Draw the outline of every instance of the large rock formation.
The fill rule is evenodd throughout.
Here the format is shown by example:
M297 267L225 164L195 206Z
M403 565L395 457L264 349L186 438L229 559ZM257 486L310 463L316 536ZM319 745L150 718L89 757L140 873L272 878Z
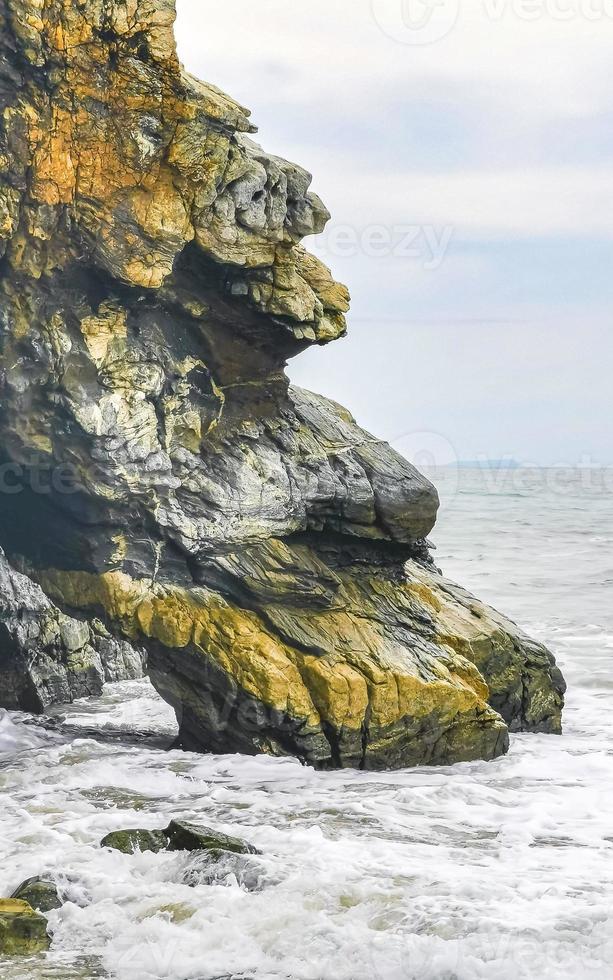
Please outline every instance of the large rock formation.
M302 168L266 154L246 135L253 132L248 112L218 90L185 74L177 59L173 36L174 0L0 0L0 340L0 449L4 487L0 539L10 556L18 556L59 606L101 616L113 628L146 644L153 683L178 710L183 744L189 748L295 754L317 766L381 767L495 757L507 747L508 728L559 732L563 683L551 656L507 621L443 579L432 566L424 540L435 522L439 498L430 483L388 446L361 430L346 410L324 398L287 386L285 362L311 344L324 344L343 336L349 294L299 242L323 228L328 215Z

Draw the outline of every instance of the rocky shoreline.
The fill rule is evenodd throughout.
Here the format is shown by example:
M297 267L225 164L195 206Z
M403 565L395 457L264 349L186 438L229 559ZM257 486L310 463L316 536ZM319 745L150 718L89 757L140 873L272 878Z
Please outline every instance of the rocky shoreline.
M100 847L115 850L128 855L138 852L184 851L192 853L205 864L188 884L216 884L234 874L244 888L258 888L258 866L249 867L247 856L256 856L261 852L245 841L184 820L173 820L165 830L156 831L131 829L109 833L100 843ZM51 877L33 877L21 883L9 898L0 899L0 956L31 956L48 951L52 944L53 931L47 920L47 914L64 906L65 897Z
M40 710L50 703L97 692L105 678L127 676L145 662L156 689L176 709L182 747L204 751L293 755L318 768L380 769L494 758L507 751L509 731L560 732L564 682L551 654L502 616L443 578L431 561L427 540L436 520L439 499L433 485L389 446L358 427L349 412L330 400L288 385L286 362L312 344L324 345L344 335L349 293L300 242L323 229L329 216L303 168L268 154L252 141L249 112L213 86L192 79L179 65L173 34L173 0L85 0L80 4L0 0L0 361L0 466L5 483L0 520L0 620L4 642L0 663L0 705Z

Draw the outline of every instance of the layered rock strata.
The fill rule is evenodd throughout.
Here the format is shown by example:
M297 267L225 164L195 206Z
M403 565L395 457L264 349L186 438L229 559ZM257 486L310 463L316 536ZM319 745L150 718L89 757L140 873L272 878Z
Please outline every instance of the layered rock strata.
M434 487L390 447L360 429L348 412L328 399L288 386L285 362L312 344L325 344L344 335L349 293L300 242L323 229L328 215L303 168L267 154L253 141L249 112L218 90L187 75L178 62L173 36L174 0L0 0L0 463L12 482L0 515L0 541L63 610L101 617L110 628L146 647L152 681L177 710L182 745L203 750L293 754L316 766L386 767L496 757L508 747L508 730L560 731L563 682L551 656L509 622L439 576L424 544L436 520L438 500Z

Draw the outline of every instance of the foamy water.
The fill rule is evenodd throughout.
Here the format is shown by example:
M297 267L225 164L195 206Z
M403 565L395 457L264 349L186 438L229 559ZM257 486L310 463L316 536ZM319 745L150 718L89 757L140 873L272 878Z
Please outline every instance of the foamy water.
M53 872L67 901L51 918L55 941L51 954L29 960L0 962L2 980L40 980L113 977L122 980L206 980L223 977L289 980L613 980L613 724L610 711L613 686L613 499L603 484L570 474L565 489L536 471L499 479L472 472L439 475L445 504L435 535L437 563L450 575L505 611L556 651L570 686L564 737L514 736L509 756L495 762L390 773L316 773L291 760L198 755L166 750L174 731L172 715L144 682L110 686L101 700L72 706L51 731L32 726L25 715L0 717L0 894L7 894L29 875ZM100 850L98 842L110 830L132 826L164 827L172 816L184 816L245 837L264 853L243 865L225 868L218 879L191 854L127 855ZM139 732L140 746L121 739L121 731Z

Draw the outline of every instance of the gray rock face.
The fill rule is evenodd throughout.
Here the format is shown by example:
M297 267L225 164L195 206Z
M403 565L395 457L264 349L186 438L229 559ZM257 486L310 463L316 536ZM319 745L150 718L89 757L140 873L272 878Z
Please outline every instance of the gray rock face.
M4 556L0 554L0 706L10 709L41 712L50 704L71 701L75 698L101 693L102 687L102 667L98 654L90 642L90 630L86 624L66 616L53 606L39 587L25 576L14 571Z
M100 694L106 680L119 680L142 676L143 669L142 656L126 642L114 640L101 625L93 629L88 623L67 616L54 606L36 583L13 569L0 550L0 707L11 710L21 710L38 713L53 704L70 702L77 698Z
M146 671L146 654L144 650L135 646L123 639L112 636L100 620L95 618L89 622L92 642L99 655L103 671L104 681L108 683L139 679L143 677Z

